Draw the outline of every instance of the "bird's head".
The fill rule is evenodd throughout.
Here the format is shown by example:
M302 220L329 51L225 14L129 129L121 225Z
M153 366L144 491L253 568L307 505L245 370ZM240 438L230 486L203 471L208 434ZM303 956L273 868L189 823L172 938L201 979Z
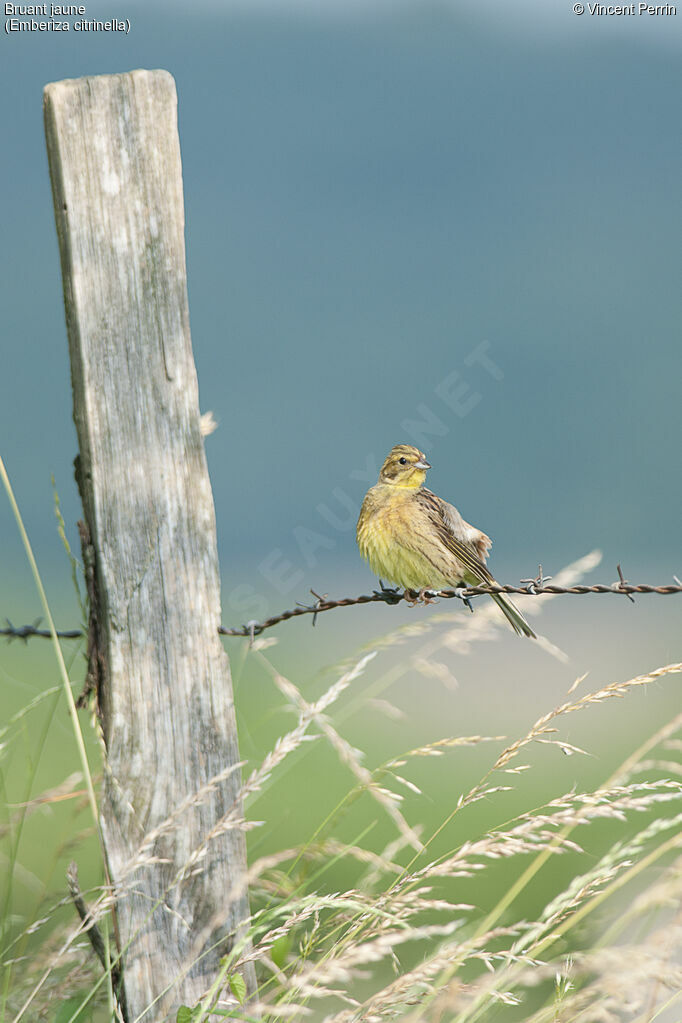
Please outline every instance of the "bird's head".
M397 445L390 452L384 462L379 475L379 482L405 488L416 489L422 486L425 480L427 470L431 467L424 454L415 447L410 445Z

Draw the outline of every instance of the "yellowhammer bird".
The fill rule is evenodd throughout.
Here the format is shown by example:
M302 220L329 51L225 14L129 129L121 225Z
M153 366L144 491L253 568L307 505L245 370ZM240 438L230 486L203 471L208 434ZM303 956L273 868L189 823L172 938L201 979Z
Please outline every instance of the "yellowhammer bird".
M408 590L417 591L422 598L431 590L490 584L495 585L495 579L484 563L492 543L488 536L465 521L454 506L442 500L424 486L426 472L431 466L422 452L410 445L397 445L391 451L382 466L378 481L366 494L357 524L357 540L360 551L376 575ZM522 615L505 594L490 594L516 632L533 638L537 637Z

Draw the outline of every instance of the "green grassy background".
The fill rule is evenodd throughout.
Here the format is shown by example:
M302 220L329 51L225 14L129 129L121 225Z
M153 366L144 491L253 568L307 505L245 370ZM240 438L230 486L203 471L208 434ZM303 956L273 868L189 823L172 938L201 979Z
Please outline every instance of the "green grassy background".
M410 663L420 657L423 638L382 649L330 715L341 734L366 754L364 762L371 770L411 749L451 736L476 735L522 737L536 719L562 702L573 679L589 671L576 695L672 661L678 648L679 612L675 598L641 597L634 606L621 597L594 597L552 599L533 623L569 654L569 663L558 663L534 644L520 640L504 627L463 654L440 650L430 660L447 665L449 680L426 676ZM564 756L556 746L531 745L519 758L530 770L497 779L513 788L469 806L439 834L428 850L430 859L572 789L585 792L602 784L626 757L679 710L679 678L675 676L560 720L558 738L587 750L588 756ZM65 867L75 858L85 893L102 882L99 855L84 792L75 798L34 807L24 821L12 875L3 870L6 935L19 934L45 915L51 918L19 946L32 962L43 962L48 935L75 918L66 896ZM249 817L266 822L249 836L249 859L308 842L354 787L354 778L322 737L296 751L249 806ZM340 673L337 663L376 645L400 623L419 622L447 610L457 620L469 612L441 604L438 608L399 609L380 607L343 609L321 616L314 630L307 619L289 623L272 633L278 642L263 655L296 684L309 702L319 697ZM3 737L1 776L9 814L15 819L20 804L57 785L80 768L63 695L58 691L14 723ZM501 740L448 751L438 758L413 759L400 772L421 788L421 796L406 790L402 811L410 824L423 826L423 839L435 832L463 795L487 772L506 742ZM257 653L243 640L228 640L239 725L241 754L251 770L295 722ZM5 720L59 682L48 641L0 646ZM397 834L386 814L367 793L344 808L328 836L380 852ZM513 858L475 878L441 882L447 898L475 905L474 920L481 920L519 875L519 859ZM581 865L578 856L567 854L552 858L501 922L533 918ZM319 892L344 890L358 882L359 866L348 856L329 862L319 877L311 863L296 869L297 882ZM639 814L625 824L603 821L576 835L593 863L615 840L642 825ZM612 898L565 945L566 950L589 945L631 900L636 885ZM27 586L13 590L14 621L32 620L37 606ZM77 643L64 644L77 692L85 663ZM75 600L55 600L58 624L77 624ZM80 712L94 772L98 772L99 750L86 712ZM68 568L65 563L60 597L69 596ZM22 969L11 973L9 991L16 993ZM5 834L0 854L7 856L13 846ZM402 676L388 686L386 677L398 667ZM72 984L62 979L58 992L71 991ZM296 953L295 941L281 952ZM376 699L390 703L390 714ZM514 1010L507 1019L523 1019Z
M69 538L77 549L78 496L71 476L75 442L58 256L41 122L41 90L48 80L163 66L177 79L184 180L190 311L203 410L212 408L221 427L207 442L223 577L223 621L235 626L308 599L308 589L345 597L375 586L353 543L354 511L390 445L414 439L429 453L429 485L493 537L492 570L505 583L534 574L539 561L549 573L598 546L605 559L588 581L613 582L618 561L633 582L664 583L679 575L679 179L680 18L577 18L568 3L350 3L138 4L121 11L93 0L87 16L130 16L131 35L2 35L3 227L0 255L0 441L59 626L79 624L79 613L53 515L50 476L55 473ZM412 747L451 734L518 735L561 700L575 677L590 672L582 691L680 659L680 598L594 596L542 602L541 629L570 656L564 665L504 629L466 654L438 651L450 682L417 670L418 641L381 652L334 712L340 729L374 767ZM566 758L553 747L533 747L514 791L475 804L437 839L441 849L560 792L594 786L680 706L676 676L562 721L562 737L591 753ZM85 797L32 807L22 826L16 864L0 859L0 885L9 886L3 937L11 940L64 896L65 865L75 856L85 891L102 880ZM442 610L372 607L346 609L280 627L268 656L311 699L331 684L336 663L401 623L424 620ZM250 834L251 856L306 840L354 782L320 738L296 753L250 810L268 825ZM3 824L18 821L22 803L59 784L79 767L63 698L47 698L2 733ZM241 640L229 640L242 753L250 769L293 721L258 659ZM405 794L405 816L433 829L492 762L502 743L462 749L408 766L425 795ZM41 693L60 683L49 643L0 644L0 729ZM41 614L8 504L0 499L0 615L22 625ZM374 802L363 795L338 824L338 836L381 848L392 828ZM572 867L569 856L551 862L513 912L529 916ZM462 889L484 912L513 875L513 860ZM448 407L438 390L453 372L481 399L465 416ZM30 968L42 962L45 931L74 914L67 905L29 940ZM353 880L355 867L344 858L323 875L329 889ZM67 643L75 690L85 672L81 651ZM613 827L591 828L594 855L613 841ZM486 341L498 375L468 359ZM380 693L399 713L391 717L363 698ZM402 662L409 669L384 692L384 673ZM99 749L81 713L95 771ZM0 857L11 855L13 830L1 836ZM276 579L266 566L273 558L284 572Z

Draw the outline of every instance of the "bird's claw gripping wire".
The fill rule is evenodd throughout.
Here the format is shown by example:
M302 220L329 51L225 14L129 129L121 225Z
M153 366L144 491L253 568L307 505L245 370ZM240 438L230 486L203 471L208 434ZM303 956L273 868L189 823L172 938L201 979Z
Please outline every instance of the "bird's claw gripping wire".
M387 603L387 604L392 605L399 603L403 598L403 594L396 588L386 587L381 579L379 579L380 586L380 590L374 590L373 592L375 596L379 597Z
M469 596L467 596L465 592L466 588L464 587L459 587L454 589L455 596L462 600L466 607L468 607L471 613L474 613L474 608L472 604Z
M406 602L412 607L419 603L426 605L435 603L440 591L427 588L423 588L418 591L410 589L405 590L403 596Z

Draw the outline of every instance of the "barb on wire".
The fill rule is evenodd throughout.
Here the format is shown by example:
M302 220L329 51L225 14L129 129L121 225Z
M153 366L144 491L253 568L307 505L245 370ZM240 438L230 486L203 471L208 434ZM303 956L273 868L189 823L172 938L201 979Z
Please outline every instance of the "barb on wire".
M460 598L472 610L470 598L482 595L499 593L536 596L549 595L618 594L624 595L633 600L632 593L668 595L682 592L682 583L676 576L674 585L658 586L643 584L630 584L623 576L621 565L617 566L619 581L612 584L577 585L565 587L547 584L552 577L544 574L540 564L538 575L531 579L522 579L519 586L507 585L485 585L462 587L450 590L428 591L429 598L434 597L445 599ZM377 602L392 605L405 601L414 604L419 595L409 590L402 592L384 588L369 595L333 600L328 600L326 594L321 597L311 590L317 601L314 605L299 604L294 608L271 617L259 623L253 621L242 627L219 627L220 635L253 637L276 625L295 617L313 613L313 625L320 613L337 608Z
M310 592L316 599L316 603L313 605L307 605L297 601L297 607L305 609L306 612L313 614L312 626L316 626L317 616L319 611L324 603L327 602L328 594L320 595L311 588Z
M622 565L618 564L617 569L619 577L619 589L624 592L630 601L634 604L634 598L631 593L626 590L629 585L628 581L624 578L621 566Z
M10 642L13 639L20 639L27 643L29 638L39 637L49 639L53 636L50 630L40 629L39 626L42 622L42 618L37 618L32 625L26 625L18 627L13 626L9 619L5 619L6 627L0 629L0 636L6 636ZM67 639L79 639L84 635L81 629L74 630L58 631L57 637Z
M538 587L541 589L545 587L546 583L554 577L550 576L544 576L541 563L538 567L538 574L535 578L527 579L521 579L520 581L522 585L527 585L529 593L535 594ZM618 566L618 570L620 571L620 566Z
M633 594L649 594L668 595L682 593L682 581L674 575L675 584L659 586L644 584L631 584L624 578L620 563L617 567L619 580L611 584L578 585L566 587L547 584L552 577L544 575L541 564L537 576L531 579L522 579L519 585L483 585L428 592L429 603L432 597L447 599L459 598L470 607L470 598L487 594L510 594L535 596L552 595L619 594L633 600ZM373 603L398 604L404 601L413 605L423 596L410 590L400 591L384 588L369 594L335 600L311 590L315 603L311 604L298 603L295 608L284 611L261 622L252 620L238 627L219 626L218 631L220 635L253 639L271 627L293 618L312 614L314 626L320 613L338 608ZM51 632L39 629L40 619L30 625L15 627L6 618L6 628L0 628L0 636L27 641L31 637L50 638ZM57 631L58 638L69 639L83 638L82 630Z

